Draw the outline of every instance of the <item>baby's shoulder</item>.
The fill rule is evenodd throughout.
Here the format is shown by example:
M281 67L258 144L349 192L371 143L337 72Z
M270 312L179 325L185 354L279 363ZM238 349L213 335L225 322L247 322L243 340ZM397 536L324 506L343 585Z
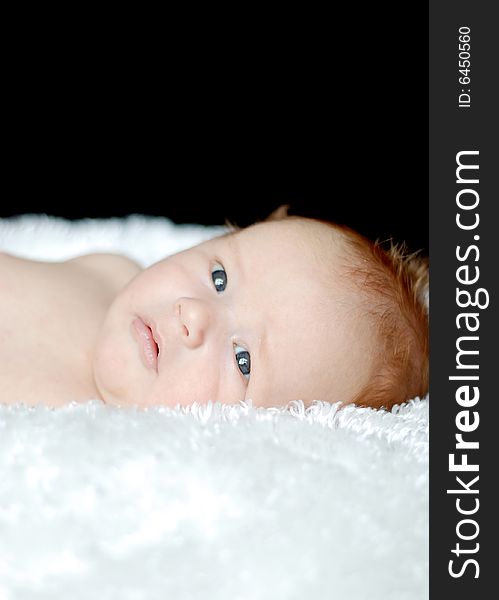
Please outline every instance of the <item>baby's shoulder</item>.
M93 253L76 257L68 260L66 264L77 266L92 272L95 276L102 277L107 281L116 281L120 286L125 284L142 270L141 266L129 257L123 255L110 253Z
M81 264L91 268L102 269L116 268L133 270L138 271L143 270L138 263L125 255L112 253L92 253L90 254L81 255L70 259L66 262L71 262Z

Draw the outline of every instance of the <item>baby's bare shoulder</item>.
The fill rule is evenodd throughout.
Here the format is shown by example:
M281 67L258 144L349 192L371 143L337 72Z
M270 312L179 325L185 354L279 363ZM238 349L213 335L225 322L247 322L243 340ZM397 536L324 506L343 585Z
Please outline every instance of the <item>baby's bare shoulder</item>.
M108 280L113 280L118 281L123 284L130 280L142 270L141 266L129 257L122 255L110 253L94 253L75 257L65 262L68 264L77 265L91 271L97 276L101 276Z
M93 253L89 254L83 255L70 259L68 262L74 262L94 268L100 268L104 269L113 268L124 268L138 272L142 269L139 264L130 258L122 254L106 253Z

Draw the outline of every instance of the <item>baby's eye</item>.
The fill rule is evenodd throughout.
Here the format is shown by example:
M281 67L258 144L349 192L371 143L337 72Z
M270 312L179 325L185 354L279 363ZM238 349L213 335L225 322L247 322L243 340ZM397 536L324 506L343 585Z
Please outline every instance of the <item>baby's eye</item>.
M250 353L241 346L235 345L234 347L236 362L240 371L246 379L249 379L250 375L251 366Z
M223 266L217 263L213 266L211 274L214 285L217 293L221 293L226 290L227 282L227 275Z

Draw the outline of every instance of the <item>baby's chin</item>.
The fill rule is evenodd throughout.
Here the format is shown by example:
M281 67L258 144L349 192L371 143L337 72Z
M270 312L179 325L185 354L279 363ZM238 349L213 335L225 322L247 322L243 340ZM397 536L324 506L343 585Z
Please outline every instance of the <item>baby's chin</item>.
M94 380L96 389L98 390L99 396L103 403L107 405L121 406L124 405L124 400L118 393L113 393L106 387L105 382L102 381L101 377L94 373Z
M93 363L93 376L95 387L99 394L101 400L108 405L125 406L130 404L130 395L128 386L119 375L116 369L112 369L96 357Z

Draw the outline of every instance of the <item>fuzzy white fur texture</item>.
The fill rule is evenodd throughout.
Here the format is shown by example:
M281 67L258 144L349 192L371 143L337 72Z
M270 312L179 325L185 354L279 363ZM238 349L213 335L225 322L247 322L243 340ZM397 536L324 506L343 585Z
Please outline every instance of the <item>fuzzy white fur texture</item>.
M338 405L317 401L307 410L299 399L280 409L253 408L251 403L231 406L195 404L185 408L121 409L92 400L58 409L0 406L0 600L322 600L423 600L428 597L428 470L429 400L416 398L390 412L350 406L338 411ZM54 217L26 215L0 220L0 249L29 258L59 261L85 252L121 252L147 266L169 254L224 232L225 228L175 224L165 218L134 215L120 219L68 221Z

